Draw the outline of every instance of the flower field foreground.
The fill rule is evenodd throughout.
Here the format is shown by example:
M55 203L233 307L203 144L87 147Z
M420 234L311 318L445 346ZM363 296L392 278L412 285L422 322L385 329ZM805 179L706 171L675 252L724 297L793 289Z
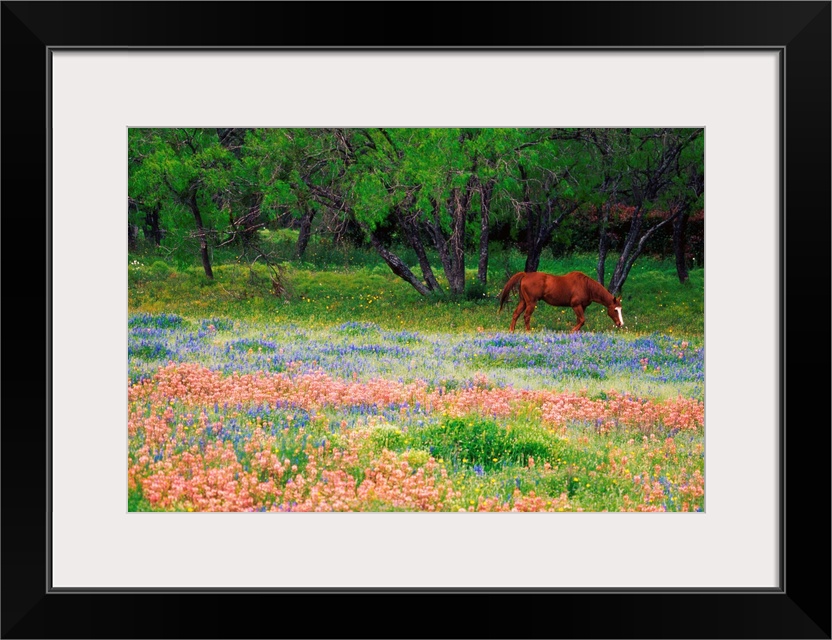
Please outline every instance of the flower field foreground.
M549 371L572 357L573 373L580 370L576 355L583 348L594 366L614 366L605 351L589 352L594 337L543 336L568 346L551 361L538 361L537 381L524 386L502 383L499 363L512 365L511 354L523 353L526 336L448 336L468 348L456 358L477 363L489 349L504 348L503 359L492 351L490 365L469 378L435 377L434 362L409 356L384 364L397 337L361 336L341 343L366 348L336 360L282 359L281 351L297 356L340 349L337 330L326 341L316 342L308 336L273 335L240 353L233 345L251 338L230 328L223 339L215 321L191 326L175 317L131 318L128 424L128 495L130 511L701 511L704 506L704 404L700 398L663 392L655 398L628 391L573 389L545 382ZM666 348L649 341L631 341L626 362L647 389L656 373L641 361L663 362L671 375L696 379L697 350L672 343ZM443 348L441 337L411 334L407 344L412 351ZM180 356L160 363L148 337L167 355ZM378 371L398 366L398 377L378 375ZM628 343L608 345L615 354L627 351ZM673 372L670 364L687 360ZM205 349L187 349L202 342ZM270 342L264 356L261 343ZM345 371L348 366L368 369Z
M630 336L626 333L500 332L437 333L385 330L371 323L346 323L324 329L267 322L220 319L188 320L173 314L136 314L129 318L128 347L130 383L152 375L159 366L170 362L197 362L227 374L286 370L291 364L308 370L321 369L336 377L366 381L375 378L425 381L430 385L452 388L469 384L478 376L485 375L496 385L529 388L585 390L593 394L615 389L644 397L689 397L704 400L704 350L700 344L658 334Z

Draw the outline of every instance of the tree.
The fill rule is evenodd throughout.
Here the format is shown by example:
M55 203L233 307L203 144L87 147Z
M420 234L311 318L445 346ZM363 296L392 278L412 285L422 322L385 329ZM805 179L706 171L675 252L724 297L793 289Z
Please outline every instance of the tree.
M501 184L508 201L515 213L517 229L521 234L526 255L525 272L537 272L543 251L551 241L553 234L566 219L577 212L587 197L591 195L595 186L593 172L587 170L590 165L589 154L572 129L511 129L510 139L512 146L510 160L502 165L507 177Z
M686 259L687 239L687 228L691 212L703 208L704 184L704 137L700 136L684 150L680 165L680 173L678 177L678 188L683 193L682 200L682 213L673 220L672 241L677 273L680 283L686 283L689 278L688 268Z
M603 176L608 199L602 206L602 221L599 231L600 236L598 269L599 281L604 282L605 263L607 248L606 224L611 207L623 200L633 207L628 230L622 242L620 253L606 288L614 295L619 295L633 265L642 252L649 238L681 216L687 208L678 177L684 173L684 166L703 161L700 153L683 154L703 133L703 129L604 129L581 131L581 139L595 148L600 158L599 171ZM663 219L649 227L645 226L646 213L651 210L664 212Z
M263 206L285 212L297 223L299 230L295 253L297 258L303 258L312 234L314 221L320 211L336 207L333 197L338 201L339 182L343 174L343 158L339 157L334 131L326 129L263 129L255 131L247 146L251 155L243 159L256 166L257 179L263 192Z
M129 195L152 206L158 205L162 214L172 217L170 228L182 230L181 215L189 215L193 222L201 261L206 277L213 278L210 253L211 240L220 209L217 205L224 200L216 195L225 192L231 182L230 171L234 156L220 144L215 132L201 129L130 129L128 134L130 149Z
M428 260L421 234L419 215L413 208L416 196L425 187L414 180L414 164L418 159L414 151L418 144L419 130L355 129L357 130L341 130L349 150L345 170L347 201L346 208L364 231L372 246L395 274L407 282L423 296L441 290ZM385 240L398 237L405 241L415 252L420 263L423 279L419 279Z
M489 258L489 245L491 234L491 225L495 210L495 203L500 202L507 189L507 185L515 159L517 147L525 134L519 129L475 128L476 135L472 136L470 144L472 152L476 159L475 181L478 191L479 225L477 278L483 285L487 284L487 277Z
M477 266L477 279L484 285L487 281L489 238L494 199L504 186L506 159L513 153L518 129L420 129L416 130L396 130L396 136L406 136L407 144L402 155L402 183L406 184L409 195L400 210L405 211L406 231L410 243L419 257L422 272L429 289L437 291L438 287L424 254L423 237L437 251L451 295L462 295L465 290L465 258L467 250L474 244L478 245Z
M216 133L220 145L231 153L234 159L229 166L231 175L223 192L216 194L217 204L220 209L227 212L229 226L227 239L222 244L236 243L244 248L257 243L257 231L265 226L262 207L264 196L257 175L252 173L245 161L249 156L247 152L247 139L253 130L246 128L217 128Z
M473 213L475 200L481 198L480 182L477 175L479 155L475 141L479 135L478 130L468 129L414 129L408 130L393 130L386 138L393 145L400 162L397 183L404 187L398 191L404 196L397 204L399 215L404 215L407 240L419 257L423 274L430 290L437 290L438 285L427 262L422 244L422 236L429 238L438 253L451 295L462 295L465 290L465 258L468 236L468 223Z
M519 206L521 214L525 219L526 247L527 255L524 272L534 272L538 270L540 258L552 235L566 217L578 209L580 202L575 197L575 191L570 183L574 178L573 173L577 160L569 155L570 145L564 142L558 143L550 139L541 142L532 148L527 148L524 158L519 161L517 166L522 186L522 201Z
M688 277L684 260L688 217L701 209L704 184L702 129L542 129L452 128L258 129L224 128L216 129L130 129L129 139L130 224L141 226L155 243L183 247L194 241L207 277L211 278L211 248L232 245L241 247L240 258L268 261L257 232L271 221L290 219L299 232L294 255L302 259L313 233L324 232L373 248L394 273L423 295L466 292L465 257L476 252L477 280L486 285L492 228L503 238L519 238L526 254L525 271L537 271L542 253L559 229L578 234L576 249L586 250L586 239L597 233L597 280L605 283L607 255L618 254L607 288L619 294L636 259L662 230L671 230L680 281Z

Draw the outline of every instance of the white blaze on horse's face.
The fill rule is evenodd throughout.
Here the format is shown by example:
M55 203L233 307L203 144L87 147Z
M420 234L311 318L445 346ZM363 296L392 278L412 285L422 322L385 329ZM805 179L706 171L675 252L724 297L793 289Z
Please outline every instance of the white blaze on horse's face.
M614 308L617 312L619 318L620 326L624 326L624 324L622 312L622 306L618 306Z

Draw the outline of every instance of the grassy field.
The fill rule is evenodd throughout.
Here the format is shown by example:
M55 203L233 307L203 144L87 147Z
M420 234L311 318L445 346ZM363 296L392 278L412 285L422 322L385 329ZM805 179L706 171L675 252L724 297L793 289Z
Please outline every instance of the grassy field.
M457 300L423 297L391 271L380 259L354 250L340 253L331 249L327 253L313 245L310 249L318 248L317 263L281 262L287 291L283 299L273 296L266 268L259 265L253 270L233 263L214 267L215 280L208 280L200 266L176 267L158 258L131 256L128 271L130 311L157 313L173 312L196 317L211 315L322 327L349 322L373 322L383 328L448 331L507 331L517 295L512 293L502 314L498 314L497 296L510 275L524 269L522 256L511 254L492 258L487 287L481 289L474 269L467 269L468 294ZM672 260L660 260L644 257L634 265L623 291L625 333L660 333L701 337L704 332L704 269L692 269L688 283L679 283ZM571 309L556 308L540 303L532 318L532 328L568 332L576 319ZM542 259L539 271L558 274L578 269L595 278L596 263L592 255L561 260ZM600 305L589 306L584 331L605 331L614 327ZM414 258L413 271L419 273ZM444 285L438 269L437 278Z
M371 255L312 245L306 263L284 260L281 267L286 296L274 297L266 271L232 264L214 266L215 280L208 281L200 268L146 256L131 256L128 267L129 503L130 510L297 511L326 510L395 511L702 511L704 502L704 270L694 269L687 284L680 285L671 262L644 258L634 267L624 288L624 329L616 329L600 305L590 305L583 331L573 335L574 312L541 304L532 317L532 332L507 333L516 294L500 315L496 298L509 274L523 269L520 255L494 257L485 290L472 286L461 299L423 298ZM594 275L594 259L590 256L541 263L540 270L559 274L574 269Z

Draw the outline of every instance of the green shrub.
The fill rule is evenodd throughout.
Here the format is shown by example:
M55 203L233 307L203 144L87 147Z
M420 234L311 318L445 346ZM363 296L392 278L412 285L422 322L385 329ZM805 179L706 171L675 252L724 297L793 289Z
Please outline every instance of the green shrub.
M171 267L165 262L161 261L154 261L148 269L151 277L155 280L162 280L168 277L172 271Z
M465 298L468 300L482 300L488 297L488 293L486 284L482 283L479 279L475 279L467 284L465 292Z
M371 441L376 447L396 451L404 450L406 436L401 430L391 425L375 427L372 431L370 437Z
M140 512L153 511L152 506L146 498L144 497L141 485L140 485L134 489L128 489L128 512Z
M422 447L429 449L434 456L447 459L458 465L477 465L487 470L499 469L506 464L526 464L530 456L538 460L545 460L555 455L554 442L538 430L523 429L518 427L506 428L492 420L470 417L443 421L438 424L428 426L412 434L420 441Z

